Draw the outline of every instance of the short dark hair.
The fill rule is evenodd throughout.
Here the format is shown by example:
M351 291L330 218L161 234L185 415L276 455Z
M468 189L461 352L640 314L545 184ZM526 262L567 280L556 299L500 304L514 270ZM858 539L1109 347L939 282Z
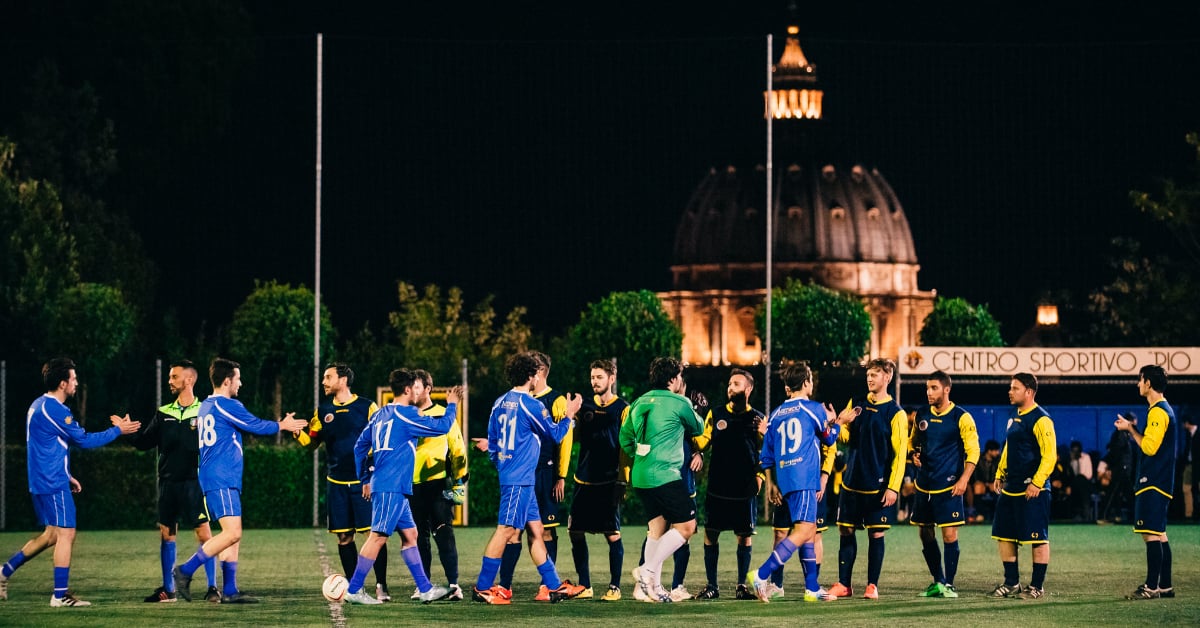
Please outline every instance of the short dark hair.
M179 368L191 370L198 374L198 369L194 363L190 360L186 359L181 359L171 363L169 368Z
M1038 387L1037 377L1029 373L1021 372L1013 375L1012 379L1020 382L1023 386L1036 394Z
M610 359L598 359L591 362L589 369L598 369L602 370L609 375L612 376L616 375L617 369L616 364Z
M811 369L806 362L798 362L786 365L780 373L780 378L785 386L792 391L798 391L804 384L812 379L812 373Z
M52 392L56 391L61 383L70 381L70 371L76 369L75 363L70 358L62 357L50 359L44 364L41 371L46 392Z
M541 363L533 353L527 351L518 353L513 355L508 358L505 364L505 373L508 383L513 387L525 385L539 370Z
M1001 449L1000 443L993 439L990 439L985 442L984 451L997 451Z
M1148 382L1153 390L1160 393L1164 393L1167 385L1167 374L1163 367L1156 365L1145 365L1140 368L1139 373L1140 377Z
M730 374L731 379L735 375L740 375L746 378L751 388L754 388L755 382L753 375L749 371L739 368L732 368Z
M679 360L673 357L655 357L651 364L649 371L649 378L651 387L658 389L667 389L670 380L682 374L683 366Z
M926 377L926 381L935 380L941 383L942 387L947 389L951 388L952 384L951 378L948 374L941 370L937 370Z
M874 369L879 369L891 376L895 373L896 367L895 362L887 358L876 358L867 362L866 367L867 370Z
M225 380L233 376L234 370L241 368L239 362L223 358L217 357L210 364L209 371L210 381L214 389L220 387Z
M431 373L423 369L417 369L413 370L414 377L419 380L422 381L426 388L432 388L433 384L433 379Z
M551 367L552 361L549 355L543 352L535 350L531 350L529 351L542 367L549 371Z
M354 378L354 372L348 364L341 362L333 362L326 365L326 370L334 369L338 378L347 378L347 385L353 384Z
M407 368L399 368L390 372L388 378L389 386L394 396L401 396L406 388L411 388L416 378L415 374Z

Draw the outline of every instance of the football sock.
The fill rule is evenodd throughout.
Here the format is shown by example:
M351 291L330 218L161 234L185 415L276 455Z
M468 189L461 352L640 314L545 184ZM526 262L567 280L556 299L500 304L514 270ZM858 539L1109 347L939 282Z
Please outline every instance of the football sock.
M432 548L428 532L429 531L418 528L417 539L417 547L423 569L427 577L431 577L432 573Z
M70 567L62 567L54 566L53 571L54 588L53 595L56 598L62 598L68 589L69 575Z
M491 588L495 582L497 573L501 565L502 559L484 556L482 560L482 567L476 583L476 589L480 591L484 591Z
M347 592L351 594L355 594L362 590L366 575L373 565L375 561L359 554L356 567L349 581Z
M857 552L857 546L856 535L852 534L843 534L840 536L839 559L839 582L845 586L850 588L854 564L856 560Z
M586 537L582 534L571 533L570 537L573 562L579 579L578 584L585 587L591 587L589 556Z
M1031 577L1030 586L1040 589L1044 588L1044 580L1048 565L1047 563L1035 563L1033 565L1032 575Z
M222 590L223 595L232 595L238 592L237 577L238 561L221 561L222 577L222 581L223 585Z
M646 548L649 537L644 537L639 554L638 566L641 567L645 562Z
M797 549L793 542L789 539L785 538L777 544L764 563L757 571L757 579L762 580L766 579L769 575L790 559ZM744 575L738 583L743 583L745 579Z
M882 568L885 552L885 537L869 537L868 558L868 569L867 580L868 584L878 584Z
M1159 579L1159 590L1173 589L1171 569L1172 561L1172 556L1169 542L1165 541L1161 543L1162 549L1162 556L1161 569Z
M771 581L778 587L782 588L784 580L784 568L782 565L771 574ZM802 562L802 566L807 567Z
M455 536L451 525L443 525L434 532L434 539L438 547L440 561L445 572L449 583L454 584L458 583L458 555ZM429 569L427 565L425 573L429 574Z
M621 537L617 537L615 540L609 541L609 558L611 578L610 584L614 586L620 587L622 572L624 553L623 541Z
M805 585L806 591L816 591L820 589L818 577L819 571L815 551L815 547L813 543L805 543L799 548L805 579Z
M960 551L958 540L944 544L944 553L945 569L944 574L946 584L953 584L955 579L959 561Z
M705 570L708 585L717 587L717 574L719 558L719 545L713 544L707 544L703 546Z
M647 570L651 570L655 568L653 559L661 539L652 539L647 537L643 547L643 553L644 561L641 566ZM657 576L661 569L661 562L657 566L657 571L652 572Z
M499 570L499 585L507 589L511 589L514 570L521 554L522 545L519 542L506 544L501 559Z
M376 582L386 588L388 586L387 581L388 547L385 542L380 548L374 563L374 573L376 578Z
M175 592L174 582L172 574L176 558L176 544L174 541L162 540L160 543L160 564L162 575L163 589L168 592Z
M348 578L352 576L357 563L358 557L357 548L355 543L352 540L349 544L338 544L338 552L343 571Z
M11 558L0 567L0 572L6 577L10 576L22 565L27 561L27 558L22 551L17 551Z
M216 557L210 557L203 563L206 574L208 588L215 588L216 584L217 561ZM173 583L173 577L172 579L172 585Z
M1010 587L1017 585L1019 582L1019 570L1018 561L1014 560L1015 561L1006 561L1002 563L1004 571L1004 585Z
M557 573L553 559L548 559L536 568L541 577L541 581L549 590L554 590L560 587L562 583Z
M744 583L749 570L752 558L752 546L748 546L739 545L736 550L738 583Z
M683 585L688 567L690 562L690 546L685 539L682 545L673 553L674 561L674 566L671 589L673 589Z
M943 583L947 580L942 569L942 559L936 539L928 539L922 538L922 552L929 571L935 582Z
M557 561L558 537L556 528L550 528L549 533L550 539L545 541L545 543L547 554L552 561Z
M1157 589L1162 569L1162 562L1163 556L1162 547L1162 543L1157 541L1149 541L1145 543L1146 552L1147 574L1145 582L1147 588L1153 589Z
M204 553L202 544L197 550L180 568L181 572L186 576L190 576L206 562L210 557Z
M417 589L422 592L428 591L432 586L421 562L421 557L418 549L415 545L407 548L402 548L401 553L402 557L414 579Z

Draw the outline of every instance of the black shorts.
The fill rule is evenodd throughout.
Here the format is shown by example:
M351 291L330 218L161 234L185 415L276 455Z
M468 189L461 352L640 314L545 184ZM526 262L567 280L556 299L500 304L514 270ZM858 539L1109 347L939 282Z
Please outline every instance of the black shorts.
M410 505L418 531L422 534L428 534L445 525L452 525L454 518L454 503L444 497L443 492L447 487L444 478L430 481L412 484L412 494L409 499Z
M875 493L858 493L843 487L839 500L839 506L837 518L837 525L845 527L886 530L891 527L891 523L895 521L898 508L894 502L892 506L886 507L882 506L882 499L883 491Z
M576 484L573 496L568 524L568 529L572 532L595 533L607 533L620 531L620 508L614 501L613 496L616 489L613 483L596 485Z
M203 492L197 479L176 481L164 480L159 482L158 508L158 523L167 527L173 527L177 524L183 524L193 529L209 522L210 518L205 505Z
M913 511L909 521L912 525L946 527L965 525L965 508L963 495L953 496L951 489L935 493L928 493L918 490L913 497L914 502Z
M641 488L635 489L642 503L647 519L652 520L660 516L664 518L668 524L684 523L696 519L696 502L689 494L683 480L676 480L663 485L651 488Z
M556 468L552 466L538 467L535 473L535 494L542 522L544 527L556 527L560 525L559 516L559 502L555 500L552 493L554 485L558 478Z
M730 530L740 537L754 536L757 517L757 497L730 499L707 494L705 508L705 530L720 531Z
M344 484L327 481L328 530L332 533L351 533L358 532L365 533L370 531L372 519L372 510L371 503L362 497L362 483Z

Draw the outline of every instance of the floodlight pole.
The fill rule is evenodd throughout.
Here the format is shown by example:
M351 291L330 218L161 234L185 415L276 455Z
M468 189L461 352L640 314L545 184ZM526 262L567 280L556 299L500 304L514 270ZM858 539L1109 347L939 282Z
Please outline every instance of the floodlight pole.
M314 302L313 371L313 405L315 410L319 405L320 383L320 318L321 282L321 203L322 181L322 140L323 100L323 34L318 33L316 37L316 145L315 168L315 225ZM312 494L312 527L318 526L319 471L318 448L314 448L312 456L313 469Z
M773 218L775 210L773 199L773 136L774 98L772 87L773 35L768 33L766 43L767 56L766 65L767 114L766 119L766 162L765 166L766 180L766 256L765 260L766 270L765 333L763 351L765 400L764 405L764 414L769 418L771 407L771 353L772 331L773 239Z

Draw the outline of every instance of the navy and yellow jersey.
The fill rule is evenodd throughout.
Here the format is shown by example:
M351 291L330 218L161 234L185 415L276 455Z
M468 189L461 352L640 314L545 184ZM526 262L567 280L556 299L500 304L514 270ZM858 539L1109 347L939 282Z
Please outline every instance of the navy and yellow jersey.
M757 427L764 418L763 413L748 406L743 412L736 412L731 403L712 408L707 415L703 433L692 440L699 451L710 450L707 493L714 496L732 499L741 499L755 496L758 492L757 476L762 475L759 460L763 439Z
M628 481L628 458L624 456L619 443L619 433L625 410L629 404L619 397L615 397L605 405L598 395L585 399L577 416L573 437L579 444L579 452L573 480L578 484L589 485Z
M542 442L541 451L539 455L538 468L543 469L551 467L556 469L556 477L565 478L568 473L573 443L573 429L569 428L559 444L548 439ZM556 423L562 420L566 415L567 400L565 394L547 387L544 391L532 395L537 399L550 411L551 416Z
M420 483L449 478L456 482L467 474L467 450L461 430L457 424L445 436L424 437L418 439L415 454L413 483ZM439 404L434 404L420 411L421 416L442 417L446 412L446 407Z
M179 481L194 480L198 478L199 446L196 426L200 402L196 397L189 406L181 406L177 400L160 407L150 420L144 422L138 432L130 437L131 443L139 450L158 449L158 476L160 481Z
M1038 404L1024 411L1017 410L1009 420L1005 442L997 469L997 478L1002 482L1002 492L1012 496L1023 495L1026 490L1026 485L1032 483L1043 490L1049 490L1049 478L1057 462L1056 439L1053 422L1048 414Z
M977 464L979 459L979 441L975 423L971 414L953 403L940 415L934 407L927 407L918 412L910 441L911 451L920 454L921 465L917 471L915 482L916 489L925 493L939 493L951 490L964 473L966 463Z
M1147 414L1146 427L1142 437L1140 448L1143 455L1139 457L1137 477L1134 490L1136 495L1145 491L1154 490L1170 498L1173 492L1178 440L1178 428L1174 411L1164 398L1151 406Z
M853 399L846 407L862 407L862 412L839 434L839 441L846 445L846 468L842 476L841 486L847 490L858 493L873 494L889 489L898 493L904 476L905 462L908 452L908 416L888 394L878 398L869 393L865 399Z
M326 447L327 479L331 482L342 484L358 484L354 455L354 446L357 439L367 425L370 417L378 411L378 406L371 400L354 395L348 402L341 404L332 399L320 405L305 430L300 431L296 438L302 446L316 446L323 442Z

